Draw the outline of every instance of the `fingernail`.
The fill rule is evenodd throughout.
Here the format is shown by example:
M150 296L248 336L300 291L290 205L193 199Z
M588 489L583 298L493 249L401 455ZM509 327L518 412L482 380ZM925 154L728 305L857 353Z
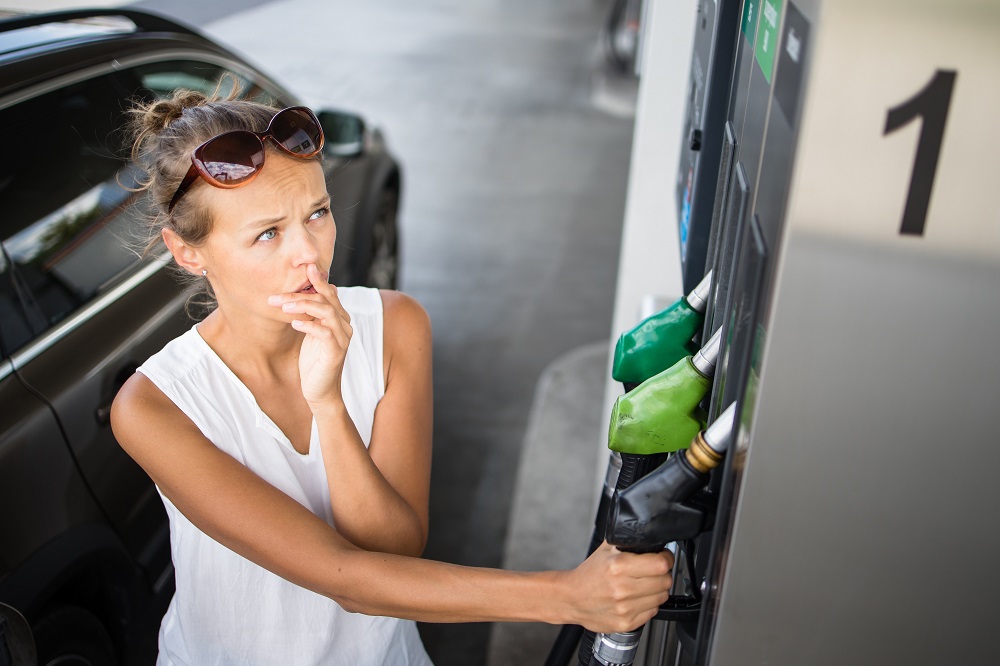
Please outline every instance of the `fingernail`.
M295 308L295 303L291 302L290 302L282 304L282 310L289 311Z
M269 304L274 305L280 305L282 302L282 297L278 295L269 296L267 300Z

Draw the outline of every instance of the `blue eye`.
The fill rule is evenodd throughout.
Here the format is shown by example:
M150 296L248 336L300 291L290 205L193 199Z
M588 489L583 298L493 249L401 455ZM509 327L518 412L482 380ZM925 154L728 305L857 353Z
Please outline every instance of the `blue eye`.
M278 230L274 227L273 227L266 230L257 237L256 241L268 241L273 240L276 236Z
M329 207L324 207L317 210L311 215L309 219L312 220L318 219L324 217L329 214Z

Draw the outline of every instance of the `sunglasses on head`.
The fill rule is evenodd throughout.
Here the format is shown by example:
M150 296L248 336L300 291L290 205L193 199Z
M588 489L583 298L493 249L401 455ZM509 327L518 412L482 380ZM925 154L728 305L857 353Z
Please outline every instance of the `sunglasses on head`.
M323 149L324 137L320 122L309 108L298 106L281 110L272 117L265 131L234 130L219 135L196 147L191 156L192 165L178 187L167 208L169 213L199 176L213 186L228 189L242 186L252 181L261 170L265 160L264 139L271 138L277 146L289 155L305 159L316 155Z

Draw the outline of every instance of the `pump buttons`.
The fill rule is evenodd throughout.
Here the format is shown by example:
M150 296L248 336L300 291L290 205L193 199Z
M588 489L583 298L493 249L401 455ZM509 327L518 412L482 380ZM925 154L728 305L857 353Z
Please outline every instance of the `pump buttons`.
M691 130L689 141L689 146L692 151L700 151L701 147L702 139L702 131L696 128Z

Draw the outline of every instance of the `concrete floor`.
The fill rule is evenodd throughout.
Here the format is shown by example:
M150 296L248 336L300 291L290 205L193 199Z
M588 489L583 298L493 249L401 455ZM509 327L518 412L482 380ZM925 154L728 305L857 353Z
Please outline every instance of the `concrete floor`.
M609 337L633 121L600 111L591 103L598 33L608 2L589 0L463 0L350 2L318 0L244 1L147 0L136 4L178 17L237 49L312 105L354 109L382 125L405 170L402 216L402 289L418 298L431 314L435 340L435 430L430 539L425 557L468 565L502 566L517 471L536 384L547 365L568 351ZM486 664L490 625L420 625L425 645L437 666ZM593 484L593 473L580 483Z
M566 569L578 565L590 542L600 487L595 482L595 471L607 469L608 454L600 447L600 439L608 431L607 413L602 409L604 385L609 359L609 344L604 340L569 351L548 366L538 383L520 458L504 552L503 567L512 570ZM509 666L542 663L559 631L559 627L535 623L497 623L492 626L487 656L486 666Z

